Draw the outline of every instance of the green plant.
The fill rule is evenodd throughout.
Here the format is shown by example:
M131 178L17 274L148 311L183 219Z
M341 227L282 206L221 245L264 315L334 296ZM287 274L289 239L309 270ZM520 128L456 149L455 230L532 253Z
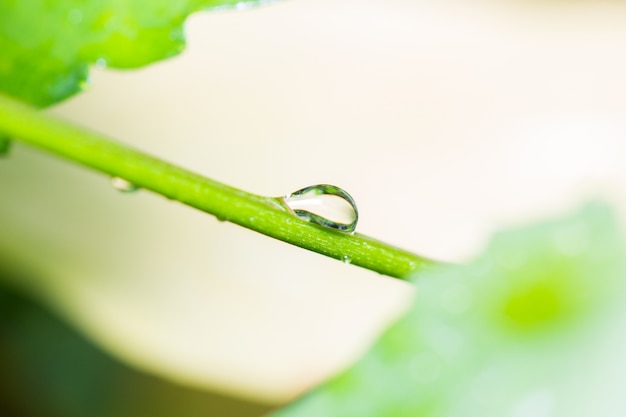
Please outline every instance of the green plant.
M6 6L1 20L4 61L0 74L0 90L32 106L46 106L60 101L78 92L87 81L89 64L94 64L122 68L134 68L177 54L184 46L182 23L188 14L200 8L223 7L244 3L231 1L185 2L132 2L122 5L76 1L61 5L45 5L35 19L28 14L32 4L21 2ZM115 177L120 177L137 187L144 188L210 213L218 217L290 243L342 260L347 256L354 264L396 277L404 277L427 261L420 257L360 235L351 235L313 226L297 219L275 198L254 195L200 176L147 155L104 137L56 119L48 117L28 106L3 96L0 102L1 129L4 135L28 143ZM25 73L22 68L37 68Z
M498 237L484 256L467 266L435 265L421 257L361 235L334 230L297 217L279 198L258 196L222 184L151 157L109 139L42 113L38 108L48 106L78 92L87 80L89 64L131 69L179 53L183 45L181 25L188 14L202 8L233 6L235 1L90 3L76 0L60 4L8 3L0 6L0 89L5 95L0 97L0 152L9 152L9 140L21 141L151 191L248 228L325 255L395 277L420 281L420 296L411 312L384 334L362 361L276 415L295 416L342 416L527 415L571 415L582 408L568 398L579 392L598 394L604 385L594 384L596 391L589 390L589 383L577 377L570 364L584 358L588 372L612 367L602 353L616 328L620 330L624 289L620 279L624 272L622 244L607 208L596 204L571 217ZM606 394L605 414L621 412L618 388ZM606 372L594 378L612 377L612 387L619 387L624 379L617 373ZM609 345L623 346L621 339Z

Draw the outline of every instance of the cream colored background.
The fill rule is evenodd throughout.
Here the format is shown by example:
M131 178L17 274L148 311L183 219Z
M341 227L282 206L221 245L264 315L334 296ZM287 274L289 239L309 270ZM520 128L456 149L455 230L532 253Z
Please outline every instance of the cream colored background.
M93 70L91 90L54 109L55 113L208 176L255 193L277 196L314 183L333 183L345 188L356 198L361 215L358 231L432 257L459 262L477 254L495 229L572 209L588 196L605 195L619 203L624 196L626 116L626 5L610 2L516 2L375 0L293 0L253 10L197 14L187 22L188 48L180 57L134 72ZM125 196L111 189L106 178L18 145L12 157L0 166L0 184L8 197L0 208L0 216L12 219L0 239L3 250L55 280L35 283L35 288L56 294L56 307L112 352L150 371L188 383L269 402L283 402L345 366L361 352L386 323L402 311L412 292L408 285L277 242L145 192Z

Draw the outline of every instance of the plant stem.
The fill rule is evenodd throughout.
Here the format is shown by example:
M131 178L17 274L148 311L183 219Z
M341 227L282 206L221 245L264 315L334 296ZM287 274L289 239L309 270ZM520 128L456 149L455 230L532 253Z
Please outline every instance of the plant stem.
M315 252L393 277L404 279L419 268L432 264L432 262L414 254L359 234L348 234L310 223L295 216L283 206L278 198L259 196L217 182L150 156L103 136L46 114L0 94L0 133L27 144L40 148L111 176L120 177L141 188L146 189L214 215L219 219L228 221L269 236Z

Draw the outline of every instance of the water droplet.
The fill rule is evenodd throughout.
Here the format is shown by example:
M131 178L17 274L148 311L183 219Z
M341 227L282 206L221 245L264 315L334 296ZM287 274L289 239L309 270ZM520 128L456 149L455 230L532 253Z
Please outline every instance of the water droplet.
M352 197L345 191L339 187L327 184L320 184L303 188L283 198L284 203L296 216L313 223L342 231L353 233L356 227L358 219L358 213L356 205Z
M347 255L343 255L342 260L342 262L346 264L350 264L352 261L352 259Z
M121 192L128 193L130 193L135 191L139 188L137 186L121 177L112 177L111 180L111 185L117 190Z
M107 67L107 61L105 58L99 57L95 62L95 67L99 69L103 69Z

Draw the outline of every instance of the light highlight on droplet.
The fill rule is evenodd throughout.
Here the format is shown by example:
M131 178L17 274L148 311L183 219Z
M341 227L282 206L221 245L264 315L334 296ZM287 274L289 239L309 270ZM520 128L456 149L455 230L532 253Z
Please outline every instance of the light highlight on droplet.
M137 186L121 177L112 177L110 181L111 181L111 185L117 190L121 192L128 193L136 191L138 188Z

